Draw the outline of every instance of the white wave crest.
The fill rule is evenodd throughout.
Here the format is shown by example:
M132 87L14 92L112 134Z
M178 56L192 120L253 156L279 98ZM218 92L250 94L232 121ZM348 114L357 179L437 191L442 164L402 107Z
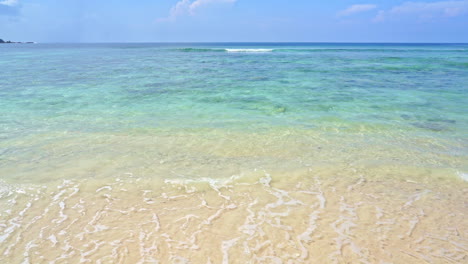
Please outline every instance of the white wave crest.
M256 53L271 52L274 50L272 49L224 49L228 52L247 53Z
M468 182L468 173L460 172L459 170L458 175L458 176L463 180Z

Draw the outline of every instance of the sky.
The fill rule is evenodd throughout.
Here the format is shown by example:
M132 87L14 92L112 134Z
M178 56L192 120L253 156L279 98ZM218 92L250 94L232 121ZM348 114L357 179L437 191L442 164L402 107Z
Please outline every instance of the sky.
M59 42L258 42L440 42L468 43L468 0L379 0L375 1L337 0L149 0L0 0L0 39L16 41Z

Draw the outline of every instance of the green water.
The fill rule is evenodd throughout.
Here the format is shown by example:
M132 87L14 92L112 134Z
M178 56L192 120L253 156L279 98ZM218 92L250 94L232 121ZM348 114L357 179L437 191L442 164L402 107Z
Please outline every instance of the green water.
M468 45L460 44L227 44L63 44L1 45L0 50L0 150L1 166L9 166L8 157L15 154L18 160L34 151L34 146L22 144L35 135L44 139L44 143L69 137L71 132L86 135L93 133L113 134L152 133L166 130L181 132L199 129L255 133L277 129L291 129L347 136L355 134L369 138L383 137L391 144L402 141L433 140L444 146L443 154L458 157L467 155L468 109ZM421 146L423 152L440 151L426 146ZM458 169L464 171L464 165L460 165Z

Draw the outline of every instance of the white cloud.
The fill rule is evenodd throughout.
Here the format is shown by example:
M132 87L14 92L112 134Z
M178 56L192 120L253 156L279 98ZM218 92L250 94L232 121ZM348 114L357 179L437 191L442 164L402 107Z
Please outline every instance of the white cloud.
M174 21L178 16L190 14L188 15L194 15L196 12L196 10L204 6L211 5L209 4L224 3L233 3L237 1L238 0L181 0L178 2L171 8L169 16L166 18L158 19L158 21Z
M195 0L190 6L190 11L193 12L198 8L202 7L202 6L214 3L233 3L237 1L235 0Z
M357 4L351 6L346 9L339 12L338 11L338 16L342 16L340 17L352 15L358 13L369 11L374 9L378 7L377 6L372 4Z
M389 18L408 15L416 17L420 19L428 19L440 17L454 17L459 16L464 14L468 14L468 0L461 0L457 1L453 1L425 2L406 2L400 5L394 7L387 11L381 10L373 20L377 22L383 21Z
M11 7L15 6L19 4L19 0L3 0L5 1L0 1L0 5L10 6Z

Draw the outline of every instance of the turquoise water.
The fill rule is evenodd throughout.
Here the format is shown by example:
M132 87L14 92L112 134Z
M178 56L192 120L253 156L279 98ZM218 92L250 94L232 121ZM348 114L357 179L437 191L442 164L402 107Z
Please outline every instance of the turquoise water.
M91 133L127 133L132 130L153 129L174 129L179 130L199 128L250 131L267 130L277 128L293 128L334 133L361 133L370 137L381 134L391 139L396 135L407 138L425 137L449 140L446 152L454 156L466 155L468 127L468 45L460 44L225 44L60 44L0 45L0 117L0 137L3 142L0 153L10 153L24 137L66 132Z
M467 155L468 113L468 45L458 44L225 44L60 44L0 45L1 58L0 99L0 137L2 141L0 152L5 162L14 153L19 161L23 155L32 155L39 144L70 137L70 133L81 135L122 133L128 135L136 131L167 130L183 133L195 129L217 129L224 132L239 131L254 133L279 129L297 129L342 137L349 135L364 135L370 141L374 138L380 138L391 145L415 142L421 139L434 142L432 146L410 143L408 151L419 149L424 153L436 152L459 158ZM33 136L41 136L41 140L35 140L36 146L22 144ZM443 164L464 173L465 165Z
M339 126L343 131L356 125L378 129L400 129L440 136L467 135L468 45L444 45L312 44L235 44L38 44L34 45L1 45L0 111L1 119L0 134L3 139L53 130L64 131L114 131L135 128L184 127L247 127L294 126L317 129L327 126ZM272 49L259 52L225 52L229 49Z
M0 263L7 263L394 263L465 263L467 259L468 139L468 44L374 44L217 43L209 44L0 44Z

